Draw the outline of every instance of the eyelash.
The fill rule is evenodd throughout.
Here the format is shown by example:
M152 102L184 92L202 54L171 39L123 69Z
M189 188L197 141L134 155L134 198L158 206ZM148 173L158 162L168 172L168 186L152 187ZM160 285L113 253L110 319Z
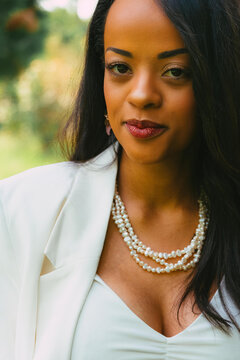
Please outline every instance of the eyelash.
M114 63L106 64L106 68L115 76L121 76L126 74L127 73L119 74L114 73L113 69L117 66L122 65L129 69L128 65L127 65L123 63L118 62Z
M115 62L115 63L106 64L105 66L107 70L109 70L112 74L114 76L119 77L123 76L128 75L126 71L126 73L116 73L113 71L116 66L121 65L125 66L127 70L128 69L129 71L129 67L127 64L119 62ZM172 67L164 72L164 74L168 73L170 71L177 70L181 70L182 72L182 76L176 77L168 77L172 80L176 81L180 80L184 78L189 78L190 76L190 71L182 68L180 67Z

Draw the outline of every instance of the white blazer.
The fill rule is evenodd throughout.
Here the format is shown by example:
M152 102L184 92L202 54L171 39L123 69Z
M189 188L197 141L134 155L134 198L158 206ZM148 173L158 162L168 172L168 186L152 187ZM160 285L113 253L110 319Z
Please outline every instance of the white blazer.
M73 337L80 312L95 276L104 241L109 219L114 192L117 169L117 159L113 163L114 155L113 147L110 147L92 161L84 165L67 162L36 168L2 181L0 185L0 199L1 203L0 214L0 360L70 360ZM45 254L54 267L52 272L40 276L44 255ZM112 162L110 166L106 165Z

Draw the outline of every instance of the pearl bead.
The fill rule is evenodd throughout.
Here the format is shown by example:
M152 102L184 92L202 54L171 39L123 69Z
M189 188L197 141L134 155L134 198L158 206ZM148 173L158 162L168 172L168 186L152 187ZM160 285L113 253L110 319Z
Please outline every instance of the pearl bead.
M134 232L124 205L119 195L116 190L112 207L112 217L130 251L130 254L137 264L149 272L160 274L163 273L168 273L174 271L185 271L196 266L200 259L201 251L205 238L205 233L208 227L209 219L207 207L204 205L204 201L207 201L203 191L198 201L199 207L199 222L194 235L188 246L181 250L174 250L169 253L156 252L149 247L142 243ZM162 267L154 268L140 260L140 259L137 253L150 258ZM176 263L165 262L170 260L169 259L178 257L182 258Z
M176 251L176 254L179 258L181 255L181 251L179 249Z

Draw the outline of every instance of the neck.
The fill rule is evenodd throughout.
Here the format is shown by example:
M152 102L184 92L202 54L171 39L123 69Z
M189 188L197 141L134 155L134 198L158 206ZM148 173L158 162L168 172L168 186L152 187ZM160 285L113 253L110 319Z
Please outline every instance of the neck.
M197 188L195 179L192 174L194 173L193 159L180 158L172 159L155 164L146 164L138 163L129 159L125 152L123 151L120 163L118 178L118 183L119 191L123 199L128 197L135 198L142 203L145 208L154 209L166 207L174 207L185 204L195 204L198 196Z

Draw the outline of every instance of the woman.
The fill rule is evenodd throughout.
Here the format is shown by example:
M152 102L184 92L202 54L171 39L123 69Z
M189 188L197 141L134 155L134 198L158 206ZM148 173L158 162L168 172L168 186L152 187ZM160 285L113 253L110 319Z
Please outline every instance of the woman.
M100 0L90 23L85 68L74 112L65 130L72 131L71 161L32 170L2 182L1 187L2 214L1 219L1 359L34 360L99 359L185 359L239 359L240 347L240 241L240 184L239 180L240 146L240 109L238 96L240 92L240 19L238 1L168 0Z

